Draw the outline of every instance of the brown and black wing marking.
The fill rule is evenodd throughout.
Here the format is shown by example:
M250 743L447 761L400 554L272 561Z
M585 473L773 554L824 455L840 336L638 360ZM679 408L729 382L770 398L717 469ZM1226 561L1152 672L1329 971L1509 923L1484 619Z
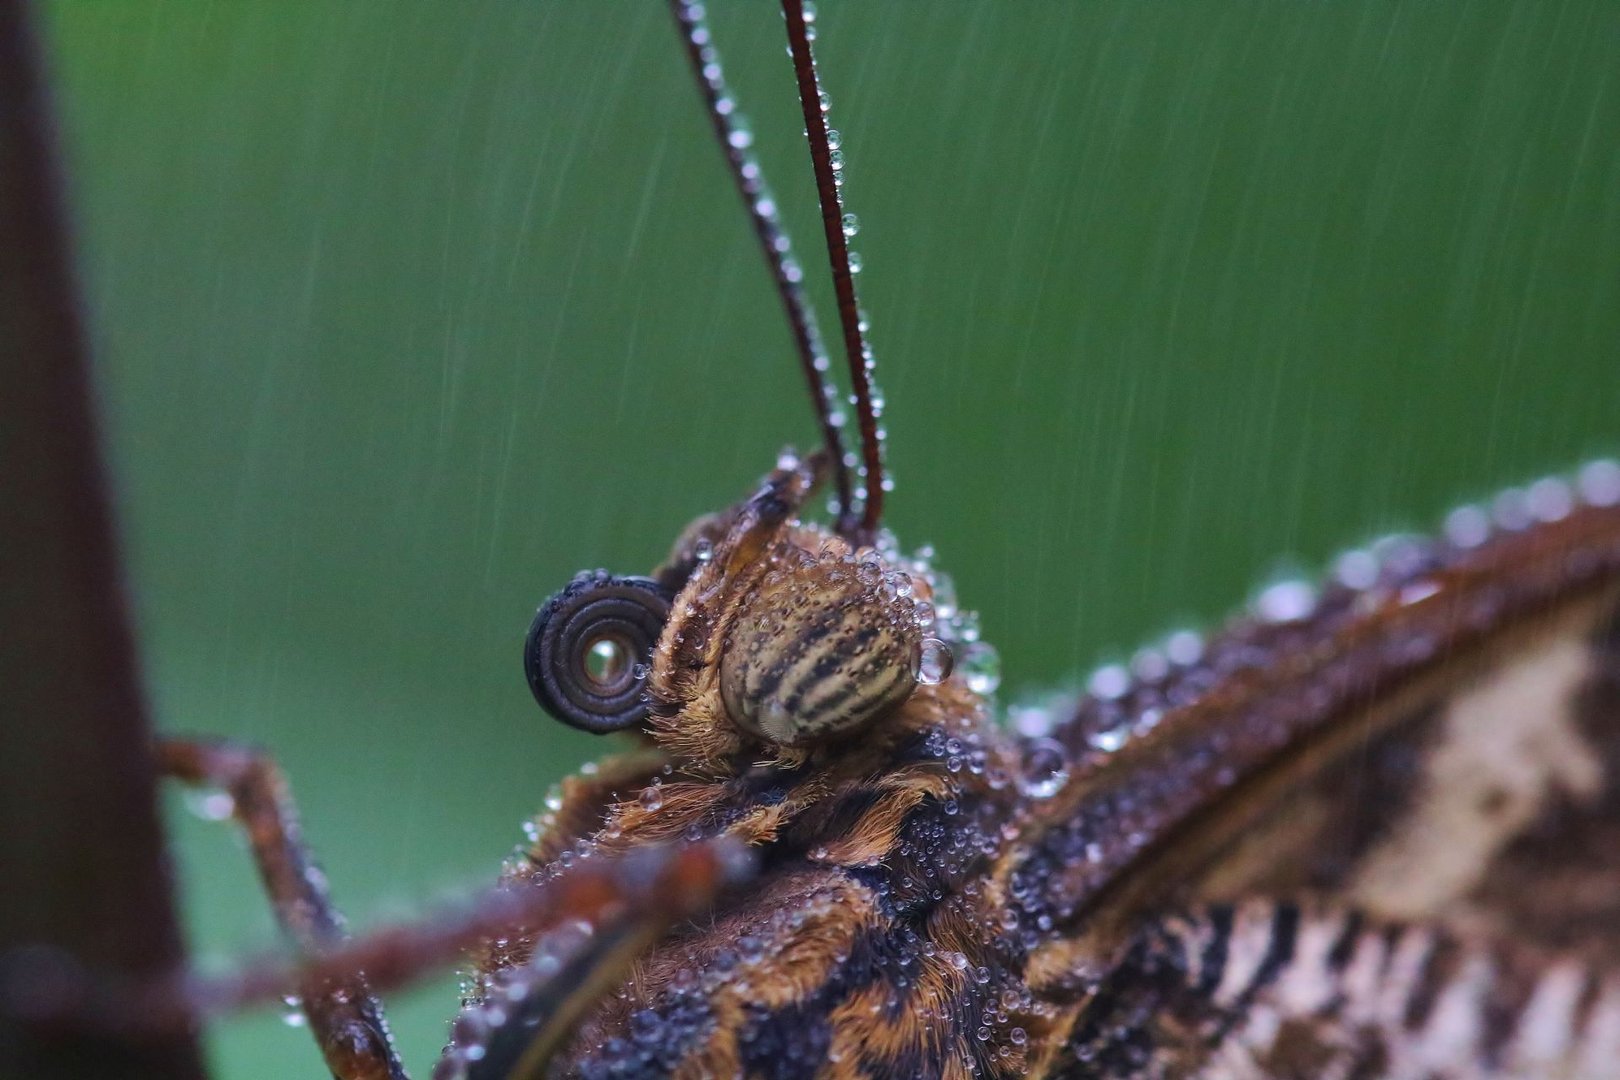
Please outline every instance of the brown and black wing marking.
M1383 923L1334 905L1254 900L1234 905L1210 905L1148 922L1132 940L1125 960L1102 980L1068 1037L1059 1074L1078 1077L1185 1077L1201 1079L1349 1080L1353 1078L1408 1077L1454 1080L1493 1077L1609 1079L1620 1061L1620 975L1600 970L1583 957L1551 952L1517 940L1486 940L1434 923Z
M1282 598L1208 643L1197 660L1088 698L1075 718L1052 733L1076 762L1067 788L1034 810L1025 835L996 869L1018 918L1054 926L1029 952L1026 976L1037 999L1058 1007L1063 1034L1045 1072L1065 1076L1610 1076L1620 931L1620 466L1591 464L1575 486L1549 480L1498 499L1492 511L1459 510L1438 542L1401 538L1345 557L1319 596ZM1354 982L1334 983L1318 948L1330 925L1340 926L1333 956L1370 965ZM1253 906L1250 896L1306 897L1306 913L1289 903ZM1339 986L1318 1002L1287 988ZM1201 934L1206 943L1193 964L1180 946ZM1298 1065L1320 1049L1320 1067Z

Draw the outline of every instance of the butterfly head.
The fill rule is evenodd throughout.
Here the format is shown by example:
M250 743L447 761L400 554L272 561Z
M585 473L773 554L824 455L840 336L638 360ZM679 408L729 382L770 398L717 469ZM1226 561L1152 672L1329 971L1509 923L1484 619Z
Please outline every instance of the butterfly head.
M684 765L729 772L728 762L773 758L789 761L858 739L919 689L948 675L948 648L934 634L932 583L885 549L860 544L798 517L822 473L822 459L785 452L754 494L724 512L701 517L683 532L665 563L648 578L618 578L601 571L581 575L539 610L525 646L528 681L542 707L563 722L589 731L642 730Z

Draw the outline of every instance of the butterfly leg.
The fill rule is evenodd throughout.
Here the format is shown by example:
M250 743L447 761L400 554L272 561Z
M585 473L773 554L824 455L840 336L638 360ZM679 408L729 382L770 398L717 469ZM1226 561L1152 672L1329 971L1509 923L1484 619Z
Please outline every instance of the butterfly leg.
M1234 1077L1268 1080L1386 1076L1497 1078L1556 1075L1571 1080L1609 1080L1620 1057L1620 974L1580 957L1426 923L1382 923L1337 906L1261 900L1203 907L1151 921L1079 1012L1055 1075L1092 1075L1085 1069L1139 1069L1146 1075L1212 1080Z
M573 1021L622 975L637 954L675 922L702 914L723 890L744 881L753 868L744 848L726 840L647 846L621 855L593 857L545 878L514 878L445 910L349 939L299 831L285 781L266 754L228 742L164 739L157 745L161 771L190 784L223 789L248 835L276 912L298 952L250 959L223 975L184 973L140 983L109 979L49 949L0 956L0 1016L43 1030L100 1031L136 1038L194 1027L204 1019L298 995L336 1080L404 1080L374 993L407 984L433 969L464 960L469 951L521 938L533 944L524 961L497 970L453 1027L450 1051L433 1076L493 1075L505 1080L533 1072L489 1071L497 1063L538 1070L570 1033Z
M160 738L156 746L161 773L192 786L218 789L229 797L232 817L243 828L278 924L300 953L318 955L342 943L346 937L343 920L332 901L327 883L302 835L286 780L272 759L260 749L232 741L188 738ZM353 970L313 976L300 983L298 997L331 1072L341 1080L404 1080L405 1074L395 1052L382 1009L363 974Z
M377 930L313 957L275 958L245 965L232 974L190 984L188 996L197 1012L219 1013L274 999L294 987L364 972L379 991L405 984L431 968L466 959L468 952L527 941L523 959L490 968L451 1030L450 1046L433 1073L435 1080L460 1077L512 1080L541 1076L552 1054L569 1039L577 1020L620 980L635 958L673 924L706 913L723 890L747 879L753 864L742 845L724 840L645 846L621 855L588 857L553 875L513 878L440 914Z

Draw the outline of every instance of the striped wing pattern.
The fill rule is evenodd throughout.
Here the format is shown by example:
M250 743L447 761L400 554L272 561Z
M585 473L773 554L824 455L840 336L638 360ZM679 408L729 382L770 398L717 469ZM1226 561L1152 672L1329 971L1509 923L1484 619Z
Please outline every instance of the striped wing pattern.
M1504 941L1481 941L1428 924L1378 923L1341 907L1262 900L1211 906L1153 923L1140 934L1127 960L1100 985L1071 1038L1072 1061L1062 1075L1078 1077L1188 1077L1204 1080L1343 1080L1378 1077L1447 1080L1498 1078L1608 1080L1620 1059L1620 975L1595 969L1582 958Z

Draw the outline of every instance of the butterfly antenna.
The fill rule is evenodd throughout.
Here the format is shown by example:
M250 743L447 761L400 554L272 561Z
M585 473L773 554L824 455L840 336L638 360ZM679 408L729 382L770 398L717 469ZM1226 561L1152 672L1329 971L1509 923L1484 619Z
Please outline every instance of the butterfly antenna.
M837 406L836 388L828 377L830 363L803 285L804 270L792 253L791 242L780 222L777 205L766 184L761 167L751 151L752 135L742 120L725 81L719 55L705 20L704 5L693 0L672 0L670 5L717 137L776 284L794 339L832 472L836 511L841 527L853 518L853 495L841 438L842 415Z
M864 504L858 524L852 510L839 518L839 531L868 543L875 537L881 518L884 487L882 444L870 375L876 361L864 339L864 326L854 285L847 235L853 232L854 218L844 212L840 190L841 155L835 156L826 121L827 106L817 76L803 0L781 0L809 144L859 427L864 468Z

